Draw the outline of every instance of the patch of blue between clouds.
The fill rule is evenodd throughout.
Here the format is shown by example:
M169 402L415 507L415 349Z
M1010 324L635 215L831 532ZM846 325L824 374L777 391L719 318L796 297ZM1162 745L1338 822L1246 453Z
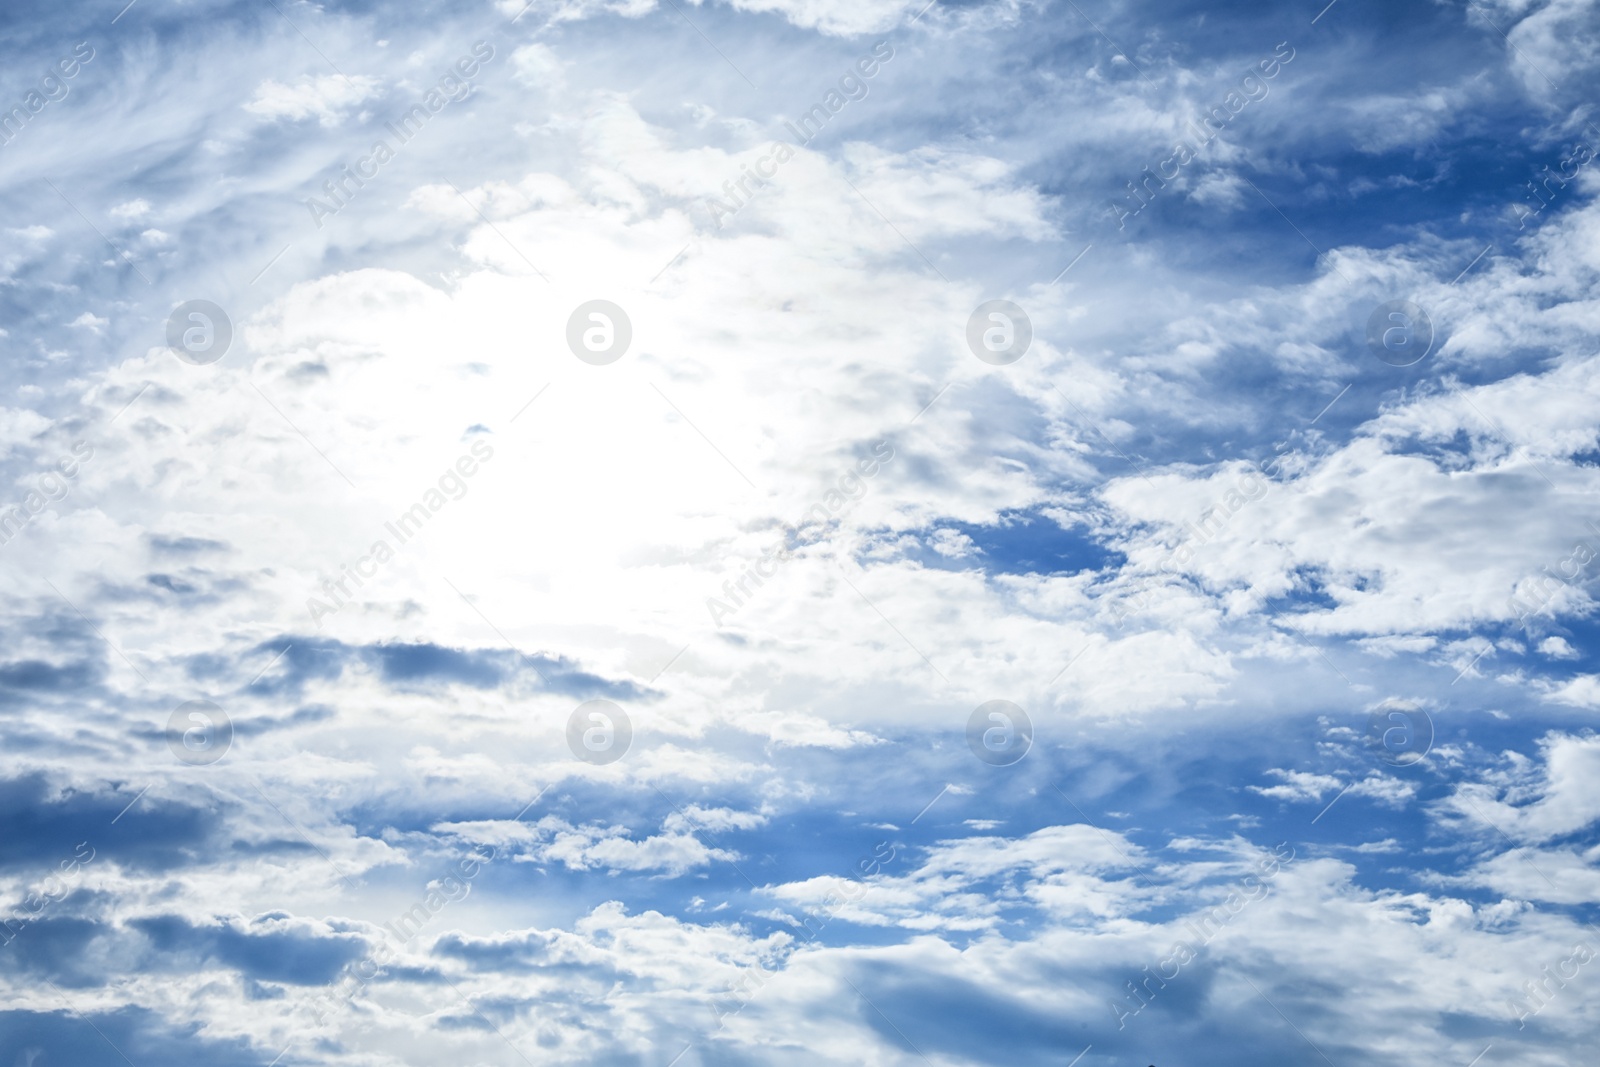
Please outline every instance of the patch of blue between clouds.
M903 554L930 569L959 570L979 569L988 577L1015 574L1062 575L1120 567L1127 557L1100 542L1085 523L1064 526L1038 509L1003 513L996 523L976 524L946 519L931 523L920 532L919 545ZM938 530L949 530L971 540L972 554L954 556L942 554L933 547L933 538Z

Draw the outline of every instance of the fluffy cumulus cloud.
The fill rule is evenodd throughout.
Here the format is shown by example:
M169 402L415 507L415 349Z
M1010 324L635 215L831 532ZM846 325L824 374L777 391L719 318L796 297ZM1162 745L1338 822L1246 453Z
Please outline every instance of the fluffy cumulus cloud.
M120 14L29 7L7 40L0 185L9 220L0 266L13 388L0 415L0 813L1 1064L771 1064L1560 1064L1595 1038L1600 854L1599 630L1600 192L1593 3L1256 10L1129 4L486 1L434 12L378 5L135 4Z

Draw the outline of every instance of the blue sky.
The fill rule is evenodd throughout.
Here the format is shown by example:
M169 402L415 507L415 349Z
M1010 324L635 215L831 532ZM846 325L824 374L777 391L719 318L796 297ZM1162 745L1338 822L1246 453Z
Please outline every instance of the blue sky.
M12 4L0 19L0 346L13 384L0 408L0 957L0 1066L861 1065L1565 1065L1600 1029L1600 678L1595 577L1600 573L1600 203L1600 8L1591 0L1299 4L555 0L422 4L119 0L83 5Z

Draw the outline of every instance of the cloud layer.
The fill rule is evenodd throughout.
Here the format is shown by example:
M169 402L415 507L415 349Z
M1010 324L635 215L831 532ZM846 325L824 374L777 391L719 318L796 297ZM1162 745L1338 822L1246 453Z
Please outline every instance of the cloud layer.
M446 10L209 2L100 11L17 10L0 115L1 296L14 388L0 412L0 634L0 952L9 953L0 1064L623 1064L1561 1064L1595 1035L1597 601L1600 395L1593 2L1304 9L1169 5L493 2Z

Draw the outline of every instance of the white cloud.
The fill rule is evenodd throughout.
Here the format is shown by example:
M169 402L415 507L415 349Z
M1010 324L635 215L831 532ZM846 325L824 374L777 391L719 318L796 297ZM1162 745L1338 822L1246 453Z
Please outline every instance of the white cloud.
M947 528L934 529L930 539L930 547L941 556L956 559L972 556L979 551L971 537L958 531Z
M513 52L511 59L519 80L533 87L555 91L563 88L565 83L565 64L554 50L544 44L535 42L522 46Z
M121 221L135 221L143 218L150 213L152 206L148 200L141 198L135 198L116 205L108 212L112 217Z
M1557 703L1584 708L1600 708L1600 675L1588 674L1581 674L1549 689L1549 699Z
M1540 741L1541 766L1513 759L1506 771L1489 785L1474 783L1461 786L1446 806L1470 826L1494 828L1520 841L1543 842L1581 830L1600 820L1600 738L1552 732Z
M321 125L327 127L339 125L350 110L377 95L380 82L374 77L359 75L347 78L342 75L303 75L291 85L269 79L258 86L251 101L244 106L246 111L264 121L287 119L298 121L315 116Z
M273 1053L311 1027L305 988L195 954L175 969L134 923L177 911L205 929L371 937L442 870L443 850L492 842L505 856L317 1045L387 1061L500 1062L507 1037L553 1062L666 1059L694 1041L708 1059L921 1062L862 1005L867 995L941 1061L1075 1055L1073 1024L1118 1032L1106 1004L1250 874L1257 849L1194 824L1251 832L1349 795L1432 818L1426 839L1367 807L1319 822L1319 851L1290 864L1137 1024L1161 1063L1214 1047L1168 1004L1205 1002L1204 1023L1278 1060L1305 1050L1261 1005L1253 981L1340 1063L1473 1058L1522 980L1580 930L1557 907L1592 895L1592 739L1561 733L1534 757L1488 755L1470 743L1483 720L1524 749L1537 715L1600 705L1597 679L1548 662L1577 652L1548 630L1593 612L1586 584L1574 579L1522 633L1509 603L1587 539L1600 389L1592 298L1600 215L1578 183L1541 230L1502 241L1454 283L1480 246L1395 230L1362 249L1329 209L1334 241L1313 265L1259 240L1247 265L1187 228L1184 202L1113 245L1084 212L1214 84L1176 64L1171 25L1129 21L1136 72L1087 25L1019 20L1009 3L966 12L889 6L701 5L689 13L764 88L752 91L707 48L679 72L660 60L664 26L702 43L669 7L639 2L544 5L523 13L508 75L435 127L319 230L295 204L341 158L381 85L412 80L476 25L393 19L381 78L273 80L306 62L303 38L208 51L167 73L131 52L108 90L47 116L63 124L16 165L51 173L89 216L136 223L155 297L59 203L22 223L2 273L26 314L7 324L20 384L0 423L10 485L28 488L78 439L95 445L68 489L7 544L6 780L47 768L61 797L86 795L149 764L153 788L116 826L161 825L176 797L204 800L194 822L230 831L154 874L110 850L96 886L95 966L121 985L71 987L85 1014L126 1007ZM1450 130L1499 73L1458 66L1428 91L1332 83L1337 69L1399 69L1308 48L1300 64L1208 167L1303 157L1307 197L1345 181L1311 143L1397 147ZM768 151L770 133L871 41L892 31L898 58L815 147L797 152L724 228L705 205ZM1349 770L1362 712L1392 692L1439 711L1441 742L1415 776ZM1393 375L1361 347L1364 313L1396 293L1426 303L1441 334L1428 364ZM173 699L193 693L222 701L241 729L228 758L210 769L172 766L161 734ZM970 709L1002 694L1029 709L1037 745L1015 769L978 766L961 736ZM977 363L964 340L972 308L1000 295L1025 303L1036 330L1028 357L1005 369ZM165 349L164 319L180 297L223 302L235 325L227 359L196 368ZM633 748L606 767L572 758L564 725L591 690L613 696L633 718ZM568 316L596 296L626 308L634 343L608 368L580 363L565 347ZM705 601L746 574L818 500L852 501L717 621ZM1062 556L1053 574L958 526L1012 523L1023 513ZM1128 829L1042 825L1067 773ZM361 19L308 7L293 16L338 61L365 54ZM1543 1015L1549 1047L1497 1052L1538 1067L1593 1028L1588 1000ZM448 502L374 574L362 569L397 516L431 492ZM1232 492L1247 498L1187 561L1163 568L1171 549ZM1214 169L1193 187L1213 222L1256 195ZM1260 495L1238 484L1281 438L1290 457ZM1240 730L1283 767L1238 780ZM313 620L306 598L348 584L339 613ZM61 1012L27 974L7 1002ZM856 835L896 856L861 878ZM445 483L473 443L494 449L471 476ZM971 1045L970 1003L1007 1022ZM735 1016L713 1012L743 982L758 991ZM1186 47L1207 48L1211 17L1181 28ZM1331 720L1304 753L1289 725ZM854 473L881 442L893 450L870 477ZM158 183L127 178L152 158L166 161ZM1513 853L1472 807L1530 846Z
M1200 178L1188 195L1190 199L1208 208L1229 211L1237 210L1245 204L1247 186L1239 176L1230 173L1212 172Z
M1559 636L1550 636L1541 641L1537 646L1540 652L1554 659L1573 659L1578 658L1578 653L1569 642Z

